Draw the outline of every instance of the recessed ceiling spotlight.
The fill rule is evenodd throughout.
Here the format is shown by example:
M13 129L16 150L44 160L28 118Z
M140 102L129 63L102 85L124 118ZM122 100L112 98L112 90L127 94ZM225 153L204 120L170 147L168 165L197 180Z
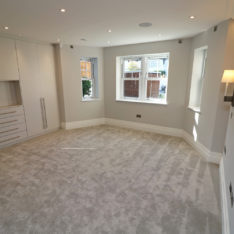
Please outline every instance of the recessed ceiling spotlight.
M195 19L195 16L192 15L188 18L192 19Z
M66 11L66 9L62 8L61 7L60 12L65 13Z
M5 26L4 29L7 30L10 28L7 26Z
M139 26L140 27L151 27L152 25L152 23L148 22L142 22L144 23L140 23Z
M113 31L110 29L109 28L107 32L110 33Z
M88 40L84 38L81 38L80 41L85 42Z

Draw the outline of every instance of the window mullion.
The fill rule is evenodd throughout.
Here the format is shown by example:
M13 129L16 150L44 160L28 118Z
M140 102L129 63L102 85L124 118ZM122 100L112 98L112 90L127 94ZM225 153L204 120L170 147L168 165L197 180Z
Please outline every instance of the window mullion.
M120 57L120 67L118 64L118 69L121 69L121 72L118 73L121 79L121 82L119 82L120 87L118 87L118 92L120 92L120 98L127 99L137 99L140 101L148 101L150 102L158 99L162 99L162 101L166 100L167 94L167 79L162 77L164 73L168 74L168 60L166 66L162 60L164 59L169 60L169 53L166 54L139 55L141 56L128 56ZM165 87L165 90L161 92L163 96L159 96L161 91L159 90L161 86ZM147 98L147 91L150 91L149 98ZM139 85L138 90L138 94L136 93L137 89L136 85ZM149 89L147 83L149 80ZM135 85L134 82L129 81L135 81Z
M142 82L143 80L142 85L142 98L140 99L144 100L146 99L146 95L147 79L147 59L144 55L143 60L143 73Z

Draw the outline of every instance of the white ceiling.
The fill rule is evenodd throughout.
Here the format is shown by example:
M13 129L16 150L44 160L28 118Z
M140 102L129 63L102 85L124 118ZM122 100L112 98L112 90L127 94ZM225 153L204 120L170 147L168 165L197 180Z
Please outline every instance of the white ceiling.
M59 37L61 42L67 44L77 44L91 46L99 46L104 47L109 46L107 42L110 41L111 46L171 39L189 37L199 33L222 21L231 17L233 8L232 0L0 0L0 32L37 40L49 42L56 42ZM141 28L137 25L143 22L150 22L154 25L149 28ZM63 14L59 11L60 8L65 8L67 12ZM195 20L188 19L190 15L196 15ZM86 42L79 41L82 38L87 38ZM8 26L9 30L4 30L4 26ZM110 33L106 32L109 28L113 31Z

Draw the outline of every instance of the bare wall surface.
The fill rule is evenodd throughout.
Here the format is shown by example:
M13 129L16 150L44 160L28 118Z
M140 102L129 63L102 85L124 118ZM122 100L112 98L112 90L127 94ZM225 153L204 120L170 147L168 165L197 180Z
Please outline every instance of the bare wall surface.
M225 90L225 84L220 83L219 92L218 96L219 95L216 114L215 125L212 142L212 150L216 152L222 152L223 147L225 138L227 125L229 112L230 108L230 103L224 103L223 98ZM234 21L230 19L228 26L228 30L226 40L225 54L224 59L223 70L233 70L234 68ZM228 91L228 95L232 95L233 94L234 86L230 84L229 87Z
M65 122L80 121L84 120L100 118L104 117L104 112L103 77L103 48L87 47L81 47L75 46L72 48L68 45L63 45L60 49L61 70L62 76L62 81L65 110ZM98 100L92 101L82 101L82 89L80 73L80 57L98 57L98 70L99 92L99 96Z
M179 44L177 40L132 45L106 48L104 50L104 63L105 91L105 109L106 117L129 121L139 121L139 122L152 124L175 128L183 128L183 124L185 100L188 72L188 59L190 51L191 39L185 39L182 44ZM168 105L146 104L139 103L117 102L116 99L116 56L160 53L169 52L170 54L169 74L168 85ZM140 120L136 118L136 114L141 114L142 118Z
M57 88L58 94L59 106L60 118L61 122L65 122L65 109L64 96L63 87L62 72L61 61L60 50L60 46L58 45L54 45L54 54L55 64L56 70L55 68L57 83Z
M228 112L228 106L223 103L223 92L224 86L220 83L224 68L229 68L234 53L230 52L232 37L234 34L230 33L232 21L226 21L218 25L218 29L214 32L213 28L191 39L184 39L182 45L176 40L112 47L105 48L83 47L77 47L71 48L67 44L59 48L61 72L60 86L62 86L61 93L63 97L64 105L62 109L64 113L64 122L80 121L105 117L117 119L151 124L174 128L184 129L188 133L193 136L195 131L198 141L210 150L216 152L222 152L225 136ZM116 56L162 53L169 52L170 56L167 105L133 103L116 101ZM187 108L189 100L189 96L194 49L199 48L204 46L208 46L208 54L201 101L201 113L197 114ZM92 102L82 102L82 92L79 61L82 56L93 57L98 57L99 83L99 91L100 99ZM136 114L141 114L141 119L136 118ZM229 29L228 38L227 35Z
M194 49L199 48L204 46L208 46L207 60L201 99L201 113L199 114L192 111L186 108L185 113L184 130L193 136L197 135L197 140L210 150L216 152L222 152L224 141L227 121L225 116L229 114L222 101L224 93L221 87L221 80L224 67L224 60L227 34L229 21L225 21L219 25L217 31L214 32L213 28L193 38L191 47L190 66L188 79L188 83L186 99L186 107L188 106L192 67ZM213 137L215 140L215 144L213 144Z

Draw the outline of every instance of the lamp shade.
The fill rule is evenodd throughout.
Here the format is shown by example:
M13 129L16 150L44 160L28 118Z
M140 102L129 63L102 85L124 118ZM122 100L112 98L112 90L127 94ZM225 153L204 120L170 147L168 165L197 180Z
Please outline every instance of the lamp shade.
M234 83L234 70L224 70L223 77L222 76L222 81L220 82L225 83Z

